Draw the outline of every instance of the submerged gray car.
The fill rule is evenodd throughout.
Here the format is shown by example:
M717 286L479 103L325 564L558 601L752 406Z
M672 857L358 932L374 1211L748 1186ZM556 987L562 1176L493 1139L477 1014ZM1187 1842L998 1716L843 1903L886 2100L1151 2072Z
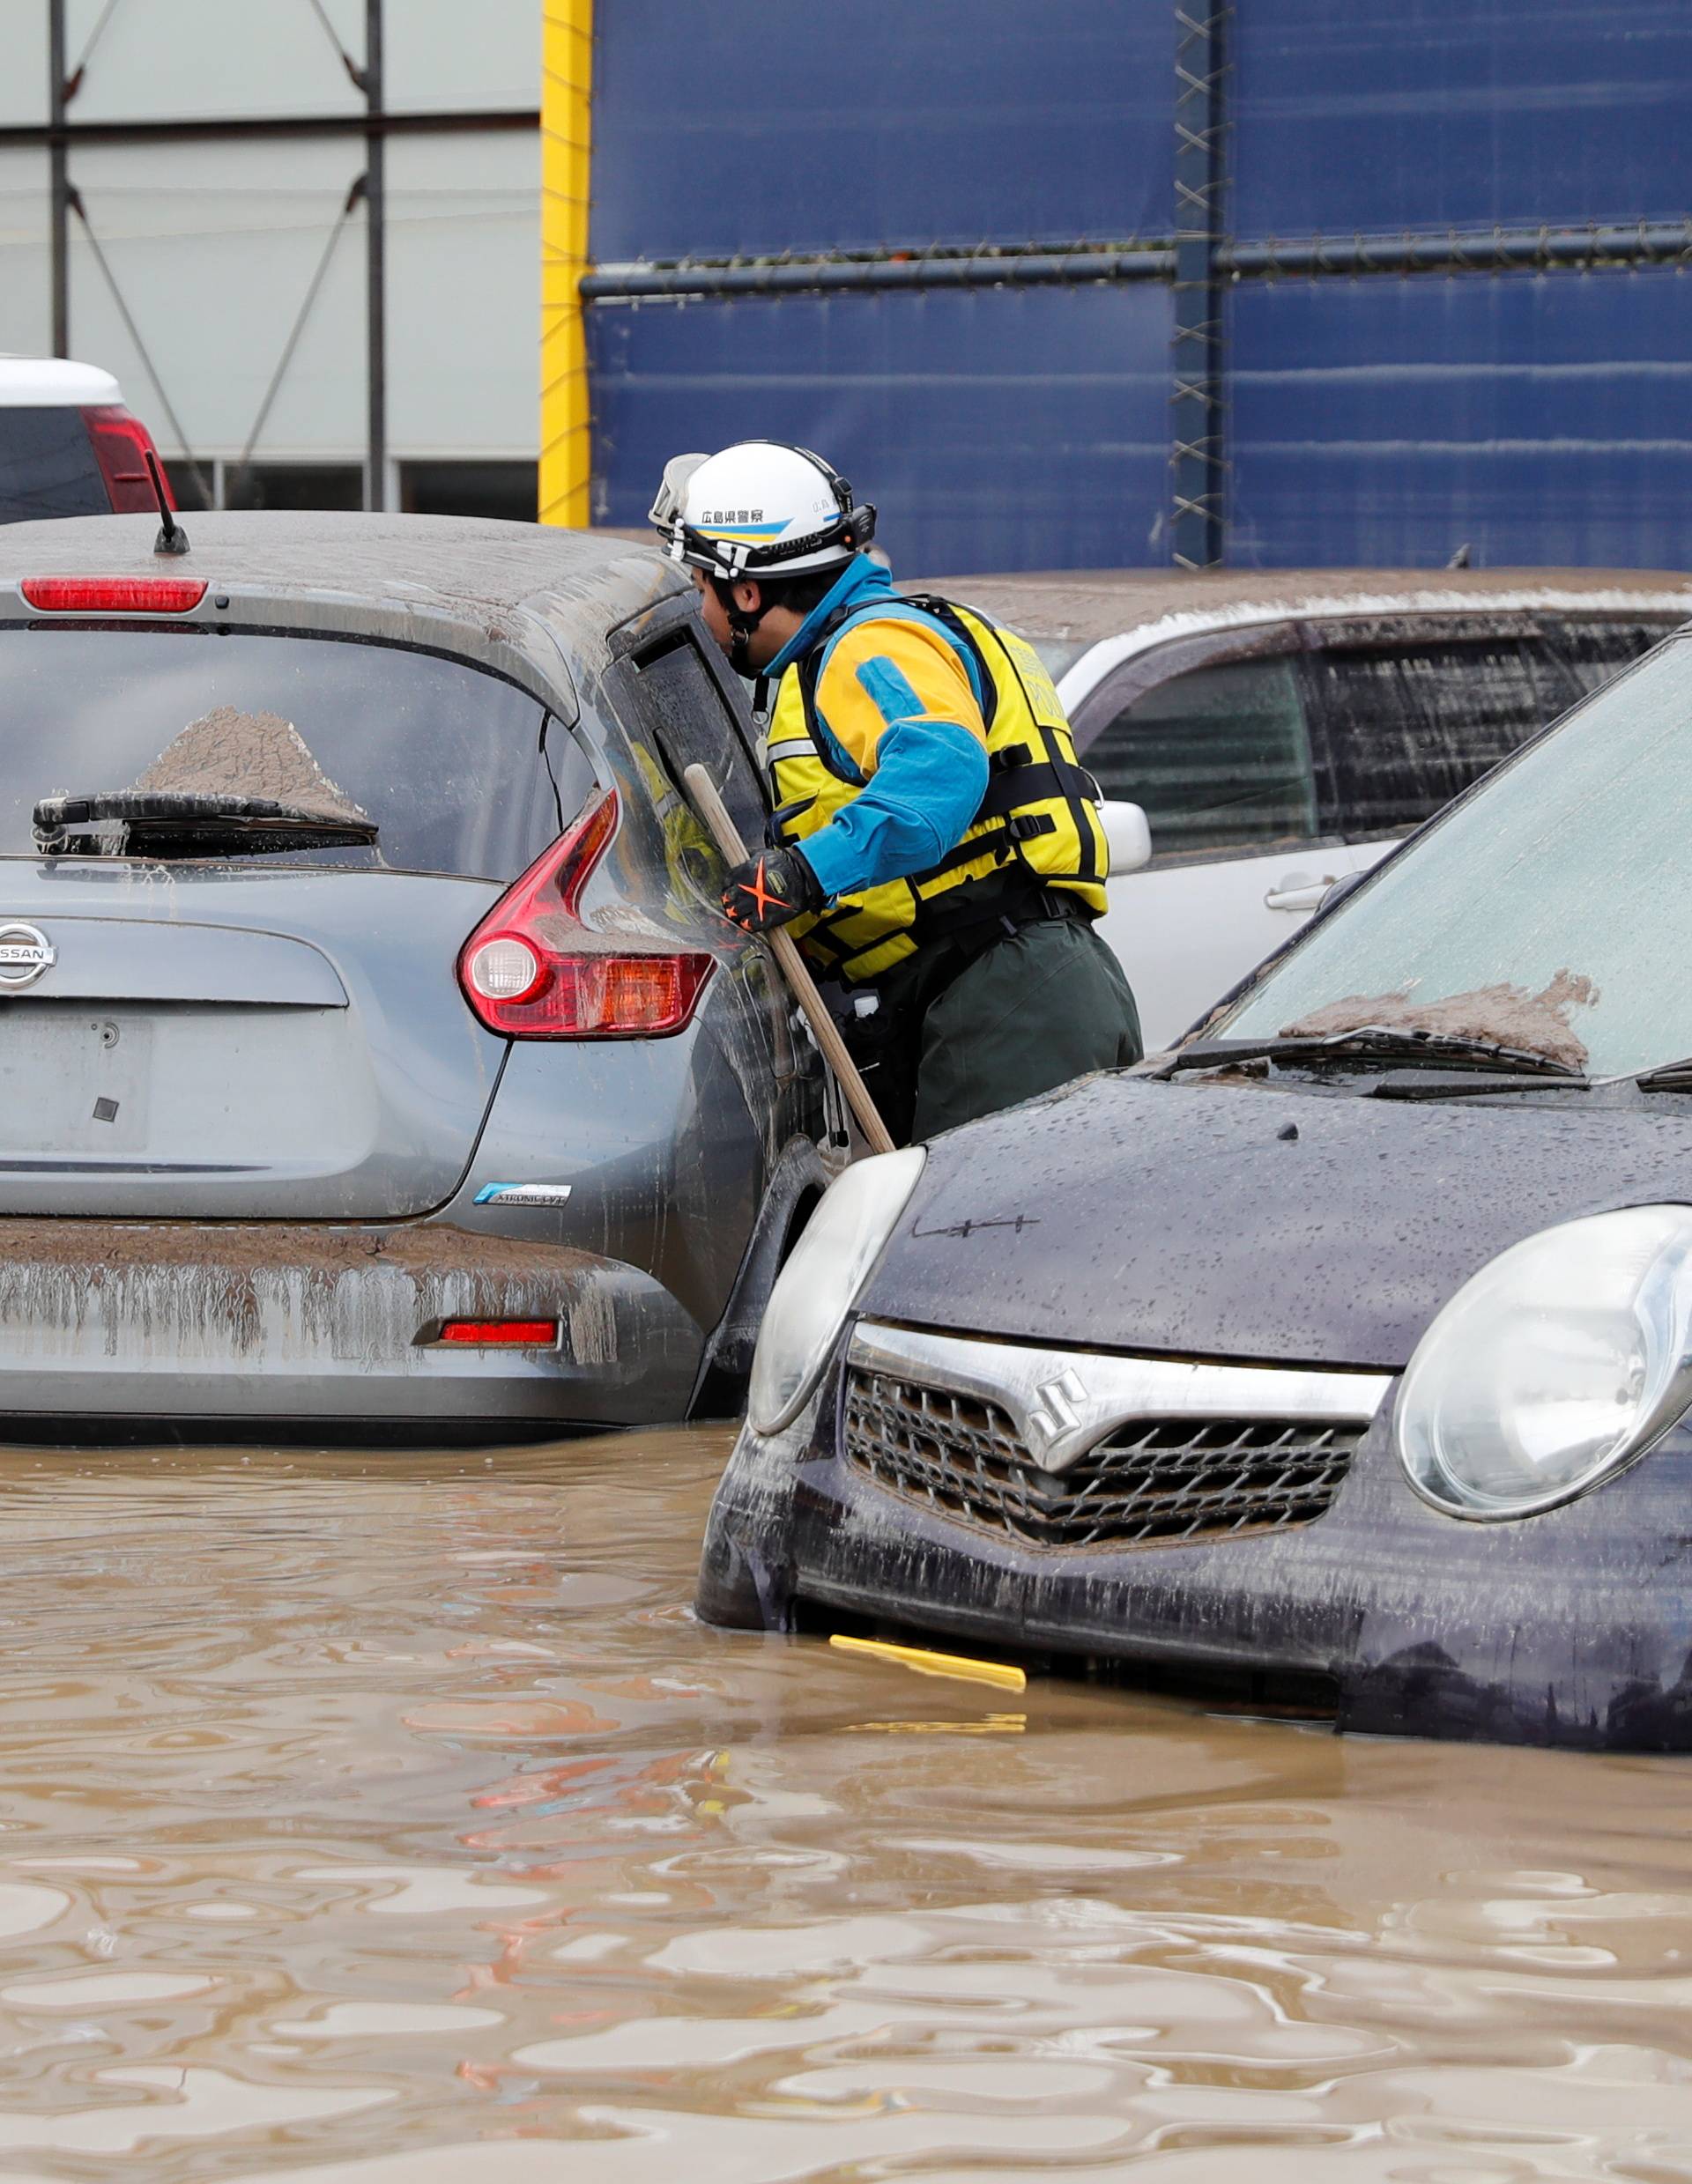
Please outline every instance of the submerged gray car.
M763 818L739 690L700 628L693 596L653 552L579 533L429 518L199 515L186 556L154 556L152 520L118 516L11 526L0 537L0 1399L11 1431L274 1430L278 1421L476 1438L664 1418L733 1403L775 1268L824 1182L820 1080L755 949L715 908L720 862L678 789L683 766L705 762L746 833Z

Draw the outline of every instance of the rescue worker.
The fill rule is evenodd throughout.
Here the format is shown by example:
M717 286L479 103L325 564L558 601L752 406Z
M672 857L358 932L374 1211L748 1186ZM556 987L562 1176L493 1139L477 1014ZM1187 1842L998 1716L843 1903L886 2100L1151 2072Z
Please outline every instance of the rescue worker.
M1107 855L1094 781L1077 764L1066 720L1045 667L1026 640L963 605L896 593L887 570L867 555L876 514L820 456L779 442L750 441L670 463L650 515L672 558L692 568L707 626L739 674L752 678L773 809L769 846L729 873L722 900L728 917L752 934L790 923L820 978L837 981L847 999L842 1029L894 1140L915 1140L1032 1097L1090 1070L1136 1062L1142 1051L1135 1001L1117 958L1092 929L1105 907Z

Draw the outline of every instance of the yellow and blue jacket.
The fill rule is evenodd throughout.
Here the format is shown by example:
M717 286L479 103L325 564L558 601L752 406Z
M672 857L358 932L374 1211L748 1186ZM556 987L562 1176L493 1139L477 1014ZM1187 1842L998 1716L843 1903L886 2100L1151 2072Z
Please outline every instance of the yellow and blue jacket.
M800 845L828 900L824 910L792 929L816 964L849 981L876 978L932 939L1021 906L1040 888L1063 891L1086 915L1102 912L1107 856L1092 779L1077 764L1066 720L1047 670L1026 640L967 608L936 599L902 597L885 569L859 554L765 672L779 684L765 739L776 839Z

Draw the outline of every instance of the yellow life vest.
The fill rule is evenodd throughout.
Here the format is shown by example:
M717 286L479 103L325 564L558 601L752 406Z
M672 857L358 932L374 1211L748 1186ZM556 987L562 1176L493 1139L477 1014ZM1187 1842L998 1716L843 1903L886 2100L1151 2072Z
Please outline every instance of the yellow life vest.
M1041 887L1064 891L1095 916L1104 912L1108 853L1097 810L1098 787L1076 760L1070 729L1049 673L1028 640L972 611L928 596L901 598L939 620L970 651L983 695L990 782L975 819L954 850L927 870L839 898L827 909L790 927L815 964L826 973L853 982L878 978L929 942L1024 903ZM766 762L778 840L798 844L829 824L866 784L842 773L831 759L831 739L818 731L815 690L827 640L783 674L766 738Z

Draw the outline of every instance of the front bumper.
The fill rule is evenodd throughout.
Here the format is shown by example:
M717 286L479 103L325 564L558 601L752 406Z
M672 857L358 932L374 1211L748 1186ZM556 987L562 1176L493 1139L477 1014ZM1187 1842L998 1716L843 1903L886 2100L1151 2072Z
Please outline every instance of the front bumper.
M13 1439L47 1424L218 1420L236 1430L308 1420L415 1428L547 1429L652 1422L682 1415L701 1351L701 1330L672 1295L646 1272L589 1252L471 1233L442 1222L341 1226L272 1223L136 1223L0 1220L0 1415ZM448 1318L556 1319L562 1331L556 1349L439 1348L419 1339Z
M1037 1548L886 1490L842 1455L844 1346L811 1406L785 1434L768 1439L743 1431L712 1506L697 1601L707 1620L743 1627L790 1628L805 1605L1003 1649L1139 1663L1197 1675L1251 1676L1265 1697L1317 1680L1333 1692L1339 1727L1375 1732L1617 1750L1692 1750L1692 1593L1685 1513L1692 1505L1692 1432L1680 1426L1642 1461L1590 1495L1522 1522L1469 1524L1434 1512L1409 1488L1391 1441L1391 1387L1330 1507L1312 1521L1236 1536L1111 1549ZM990 1363L1003 1386L1014 1375Z

